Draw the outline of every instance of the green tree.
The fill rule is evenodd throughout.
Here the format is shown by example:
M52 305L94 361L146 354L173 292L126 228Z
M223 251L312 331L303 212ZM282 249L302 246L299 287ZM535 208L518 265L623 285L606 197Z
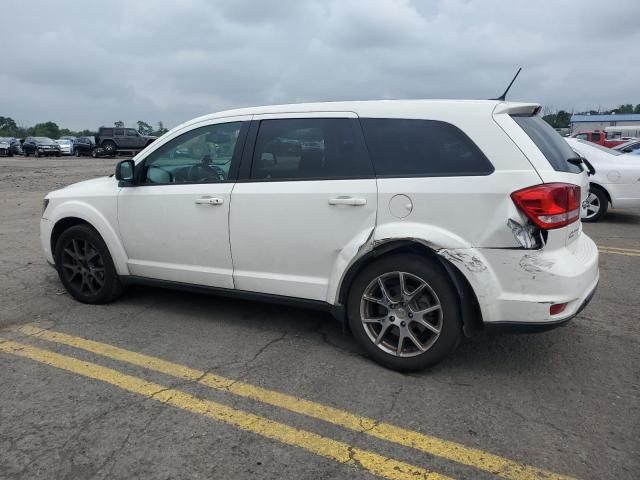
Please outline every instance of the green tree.
M124 122L120 120L114 122L114 126L117 128L123 128L124 126Z
M19 128L14 120L10 117L6 117L0 116L0 136L17 136Z
M138 125L137 131L142 135L143 135L147 136L152 134L153 132L153 127L147 123L141 120L137 121L137 127Z
M54 122L50 121L46 122L34 125L34 126L27 129L28 134L32 136L39 136L52 138L57 139L60 135L60 127Z
M154 136L160 136L168 132L168 129L165 128L162 121L159 121L157 130L154 132L153 133Z
M567 112L563 110L561 110L557 112L556 117L556 128L568 128L570 123L571 115Z
M634 113L639 114L640 114L640 104L637 104L634 109Z
M633 113L634 109L632 104L623 104L625 105L621 105L617 108L612 110L612 112L614 112L617 114L628 114Z

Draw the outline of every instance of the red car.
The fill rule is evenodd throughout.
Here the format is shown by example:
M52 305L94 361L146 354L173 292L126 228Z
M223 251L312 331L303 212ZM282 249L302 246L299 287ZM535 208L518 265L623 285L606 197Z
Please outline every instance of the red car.
M572 135L572 137L584 140L601 145L608 148L612 148L620 144L625 143L625 140L617 139L607 139L604 131L595 130L597 131L588 131L580 132L576 134Z

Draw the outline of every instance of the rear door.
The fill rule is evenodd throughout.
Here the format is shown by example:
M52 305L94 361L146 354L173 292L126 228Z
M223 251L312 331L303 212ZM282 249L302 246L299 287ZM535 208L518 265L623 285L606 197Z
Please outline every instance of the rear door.
M323 301L327 300L331 275L343 257L349 258L366 240L375 226L377 196L376 181L356 121L356 115L349 112L325 112L317 114L263 115L254 117L239 179L232 193L230 217L230 234L234 267L234 282L237 289Z

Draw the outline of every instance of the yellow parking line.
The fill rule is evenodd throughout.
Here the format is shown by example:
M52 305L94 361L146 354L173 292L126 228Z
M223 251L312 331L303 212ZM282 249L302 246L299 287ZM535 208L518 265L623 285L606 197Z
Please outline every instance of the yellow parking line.
M503 478L515 480L564 479L571 478L507 459L478 449L465 446L459 443L442 439L364 417L343 410L220 376L208 373L154 357L130 351L106 344L69 335L30 326L25 326L20 329L24 334L81 349L116 360L129 363L175 377L191 380L195 380L204 385L315 418L387 441L419 450L423 452L498 475Z
M318 455L341 463L360 467L376 475L389 479L413 480L418 479L443 480L449 477L399 461L328 438L215 402L199 398L184 392L170 388L132 376L95 364L16 342L0 339L0 351L22 357L86 377L101 381L131 392L159 401L190 412L202 415L286 444L298 447Z
M604 253L615 254L630 256L640 256L640 250L636 249L622 248L616 247L602 246L598 246L599 251Z

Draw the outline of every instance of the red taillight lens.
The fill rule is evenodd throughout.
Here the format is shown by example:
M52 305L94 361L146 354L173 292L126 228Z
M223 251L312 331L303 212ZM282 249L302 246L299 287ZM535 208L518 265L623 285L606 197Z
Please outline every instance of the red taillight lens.
M563 183L549 183L526 188L512 193L511 197L514 202L533 223L542 229L547 230L563 227L580 219L580 187L576 185Z

